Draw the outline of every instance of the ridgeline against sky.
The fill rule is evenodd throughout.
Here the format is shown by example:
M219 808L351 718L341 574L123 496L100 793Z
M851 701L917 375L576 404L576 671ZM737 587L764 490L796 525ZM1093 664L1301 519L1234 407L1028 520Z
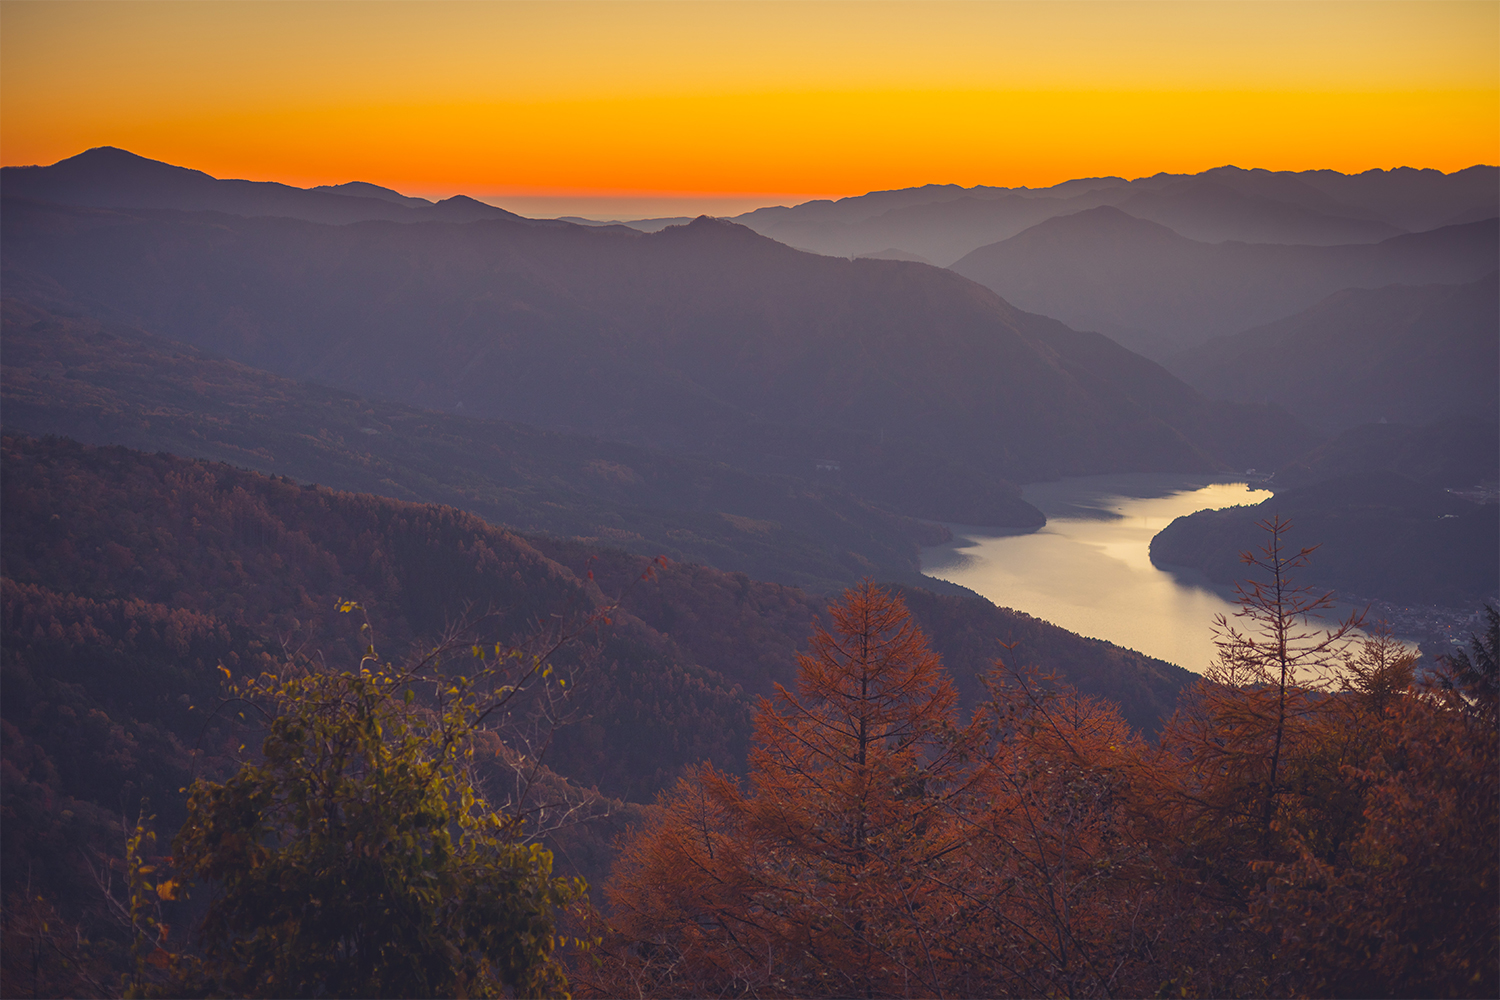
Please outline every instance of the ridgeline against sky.
M529 215L733 214L760 205L936 182L1042 186L1081 176L1193 172L1228 163L1273 169L1431 167L1447 171L1500 159L1500 6L1493 3L704 3L50 4L0 4L0 159L7 165L50 163L92 146L113 145L215 174L311 185L361 179L432 197L467 192Z

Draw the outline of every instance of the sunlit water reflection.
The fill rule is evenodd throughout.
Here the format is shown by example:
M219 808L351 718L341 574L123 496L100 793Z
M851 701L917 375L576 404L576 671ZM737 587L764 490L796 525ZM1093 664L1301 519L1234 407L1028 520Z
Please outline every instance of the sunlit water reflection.
M1037 532L996 537L994 530L953 525L954 542L923 550L923 573L973 589L998 605L1022 611L1083 635L1104 639L1200 672L1215 658L1211 627L1216 614L1234 615L1233 593L1191 572L1170 572L1154 568L1148 555L1151 538L1175 518L1198 510L1260 503L1272 494L1243 482L1217 482L1175 474L1132 474L1074 478L1024 487L1024 498L1047 514L1048 524Z

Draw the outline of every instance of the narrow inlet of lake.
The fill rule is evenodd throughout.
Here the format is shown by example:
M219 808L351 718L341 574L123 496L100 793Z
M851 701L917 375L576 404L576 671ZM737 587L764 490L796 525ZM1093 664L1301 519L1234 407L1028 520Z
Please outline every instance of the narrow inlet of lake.
M1032 533L997 535L996 530L949 524L955 538L948 544L922 549L922 571L926 575L968 587L998 605L1018 610L1083 635L1106 640L1202 673L1216 656L1211 629L1216 615L1234 616L1233 593L1188 570L1167 572L1151 565L1148 548L1152 537L1177 517L1199 510L1260 503L1272 493L1241 481L1225 482L1177 474L1128 474L1082 477L1024 486L1023 497L1048 516L1046 527Z

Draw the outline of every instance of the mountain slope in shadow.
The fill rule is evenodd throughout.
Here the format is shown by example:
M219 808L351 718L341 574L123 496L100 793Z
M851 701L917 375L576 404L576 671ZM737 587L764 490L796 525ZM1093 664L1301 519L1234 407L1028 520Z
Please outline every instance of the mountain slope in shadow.
M1010 239L975 251L953 265L952 269L983 284L1020 307L1054 316L1076 328L1099 330L1144 355L1162 360L1214 336L1234 333L1293 314L1342 289L1397 284L1461 283L1476 281L1500 266L1500 227L1494 219L1389 238L1378 243L1335 246L1292 246L1230 242L1211 244L1188 239L1159 224L1140 220L1115 207L1104 206L1072 215L1050 219Z
M1023 312L953 272L904 261L834 259L798 252L736 225L704 218L656 233L494 220L462 225L369 222L345 226L199 213L91 210L8 200L3 218L6 289L34 303L77 302L99 317L135 324L255 367L423 407L571 429L710 456L755 471L809 475L821 465L837 466L850 489L904 514L958 521L952 482L980 477L1000 496L1010 481L1093 472L1273 467L1307 449L1307 431L1273 410L1210 403L1163 369L1102 337Z
M1290 464L1277 470L1273 480L1278 489L1297 487L1357 473L1376 472L1401 476L1428 486L1459 491L1474 491L1481 484L1500 484L1500 427L1495 420L1455 418L1427 425L1367 424L1349 428Z
M466 222L481 219L521 219L518 215L462 195L434 203L361 182L305 189L279 183L215 178L206 173L153 160L113 147L97 147L49 166L7 167L0 171L0 184L7 196L89 207L138 208L213 211L245 216L275 216L331 224L342 224L379 219L405 222L438 221Z
M0 371L5 426L9 431L64 435L92 445L112 444L219 461L343 490L459 507L513 531L583 537L649 557L661 555L802 587L812 593L837 592L866 575L919 582L918 544L946 534L942 528L889 514L839 488L834 476L807 479L749 474L722 464L523 425L419 410L271 375L137 330L60 316L6 299L3 305L5 364ZM1042 514L1018 499L1015 511L995 510L1023 527L1043 524Z
M1241 552L1255 550L1266 541L1260 522L1277 515L1293 522L1282 543L1293 553L1303 546L1317 546L1317 555L1297 576L1298 583L1340 591L1349 596L1408 604L1461 604L1492 595L1500 585L1500 570L1494 557L1500 546L1500 507L1466 500L1445 491L1384 472L1358 472L1283 491L1257 505L1202 511L1176 519L1152 539L1150 552L1153 565L1190 567L1219 583L1230 584L1245 576Z
M1277 322L1199 344L1173 359L1168 367L1210 397L1274 403L1329 434L1364 423L1423 424L1459 416L1500 423L1500 393L1495 372L1500 371L1500 275L1493 273L1480 281L1462 285L1393 286L1341 290L1313 306Z

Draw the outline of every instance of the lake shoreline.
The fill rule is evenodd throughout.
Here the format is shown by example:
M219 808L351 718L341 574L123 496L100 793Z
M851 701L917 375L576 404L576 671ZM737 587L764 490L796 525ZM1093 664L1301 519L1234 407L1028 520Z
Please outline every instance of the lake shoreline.
M1085 636L1106 641L1201 673L1216 657L1212 629L1216 614L1232 618L1238 609L1232 587L1214 583L1192 568L1155 566L1149 556L1150 539L1174 519L1197 510L1256 504L1272 494L1265 486L1244 476L1135 473L1072 478L1025 485L1022 496L1045 513L1049 522L1037 530L1021 531L949 523L950 542L921 548L921 574L966 587L1000 606L1020 611ZM1340 607L1341 615L1356 608Z

